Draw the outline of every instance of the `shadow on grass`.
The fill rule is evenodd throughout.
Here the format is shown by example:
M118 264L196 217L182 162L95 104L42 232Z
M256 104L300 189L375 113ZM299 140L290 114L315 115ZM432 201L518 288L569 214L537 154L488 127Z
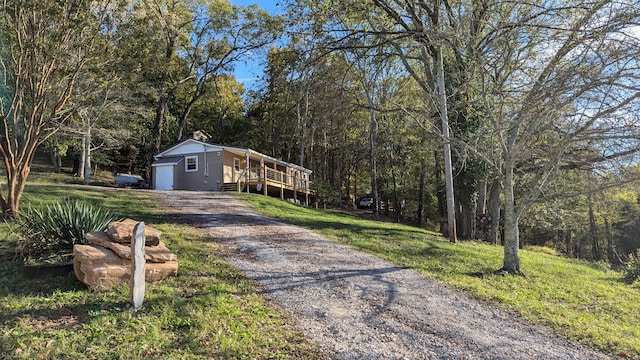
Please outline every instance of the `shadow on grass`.
M24 275L24 263L21 261L5 262L0 269L0 296L4 296L11 294L21 296L34 296L47 297L57 291L69 291L82 289L86 288L75 276L73 272L63 276L42 277L30 279Z

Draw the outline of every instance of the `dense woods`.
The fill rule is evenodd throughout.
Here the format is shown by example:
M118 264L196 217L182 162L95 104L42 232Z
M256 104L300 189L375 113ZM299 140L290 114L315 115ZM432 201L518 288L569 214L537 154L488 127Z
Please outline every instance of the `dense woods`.
M36 146L50 153L55 170L75 162L74 171L88 183L93 168L149 174L153 154L172 145L194 130L206 130L214 143L246 147L312 169L317 201L332 206L352 207L363 196L375 198L374 217L387 216L392 219L446 232L450 237L491 242L505 246L504 270L520 272L518 248L531 245L551 247L567 256L622 265L640 248L640 163L640 2L636 0L610 1L369 0L295 1L280 4L280 14L270 14L257 6L239 7L226 0L111 0L81 1L5 0L0 5L0 115L2 130L0 145L7 180L0 193L0 203L6 215L16 215ZM259 81L243 84L232 72L242 62L259 60L265 70Z

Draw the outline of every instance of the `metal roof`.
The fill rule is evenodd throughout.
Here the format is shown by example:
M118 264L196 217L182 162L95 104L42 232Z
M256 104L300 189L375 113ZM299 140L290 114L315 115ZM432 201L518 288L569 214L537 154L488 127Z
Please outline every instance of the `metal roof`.
M181 156L177 156L175 157L164 157L156 158L152 165L152 166L171 165L175 165L177 164L185 158Z

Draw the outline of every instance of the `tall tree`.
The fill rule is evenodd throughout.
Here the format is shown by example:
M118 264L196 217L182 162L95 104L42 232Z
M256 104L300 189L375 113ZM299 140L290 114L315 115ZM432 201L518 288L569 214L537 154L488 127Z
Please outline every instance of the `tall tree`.
M493 71L485 71L485 93L493 95L485 107L491 111L491 129L486 130L498 140L501 164L494 162L494 168L501 170L501 177L504 188L504 271L520 273L519 249L520 245L519 220L543 193L545 188L562 168L578 166L593 167L632 154L639 149L638 137L640 126L637 116L640 94L639 39L628 33L639 20L640 9L634 1L621 2L604 0L589 2L567 2L514 3L498 7L495 12L500 17L484 50L485 66ZM597 157L590 151L595 146L600 153Z
M162 145L167 110L179 91L189 94L188 98L176 112L177 124L174 134L178 138L182 137L190 113L196 103L213 87L212 82L223 73L230 73L236 63L256 54L259 49L275 41L281 30L283 21L279 16L273 17L257 6L241 7L233 5L227 0L141 0L138 5L141 16L150 22L147 38L154 39L157 33L162 34L162 45L153 49L159 53L151 54L157 60L156 84L158 91L153 130L154 144L154 151L159 151Z
M453 169L451 153L451 143L454 136L450 131L447 100L447 89L445 85L444 58L444 51L448 41L451 41L451 32L446 29L447 10L451 6L445 1L437 1L373 0L372 3L383 12L392 24L391 28L380 28L380 24L386 24L369 15L364 15L367 20L367 28L373 27L373 32L386 34L387 39L395 48L396 54L405 66L406 70L423 89L426 101L435 104L440 117L443 152L448 230L448 235L451 242L457 241L453 176Z
M2 135L0 139L0 152L6 172L7 188L0 192L0 205L5 216L14 216L18 215L20 200L29 174L36 147L54 134L71 114L68 103L73 95L77 77L90 56L94 55L93 40L99 35L100 23L109 4L108 0L99 2L81 0L72 2L40 0L6 0L0 6L0 63L2 71L2 87L8 96L0 107L0 115Z
M257 57L259 51L267 45L273 43L281 33L283 20L280 16L272 16L255 5L247 7L240 7L232 5L226 1L216 1L204 4L197 9L193 29L190 33L190 41L193 45L185 48L186 52L183 59L187 62L192 78L185 85L190 95L188 100L182 108L177 133L177 140L181 139L187 123L187 119L194 105L212 88L216 87L215 80L224 73L230 73L237 62L244 61L250 57Z

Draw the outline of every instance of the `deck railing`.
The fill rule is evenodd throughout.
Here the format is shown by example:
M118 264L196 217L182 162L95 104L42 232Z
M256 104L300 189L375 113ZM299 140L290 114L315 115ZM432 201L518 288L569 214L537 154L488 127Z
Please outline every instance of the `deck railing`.
M285 188L285 189L303 192L311 193L311 182L310 180L290 175L278 170L265 167L255 167L245 170L245 171L238 181L238 187L241 181L245 184L250 184L267 183L268 185Z

